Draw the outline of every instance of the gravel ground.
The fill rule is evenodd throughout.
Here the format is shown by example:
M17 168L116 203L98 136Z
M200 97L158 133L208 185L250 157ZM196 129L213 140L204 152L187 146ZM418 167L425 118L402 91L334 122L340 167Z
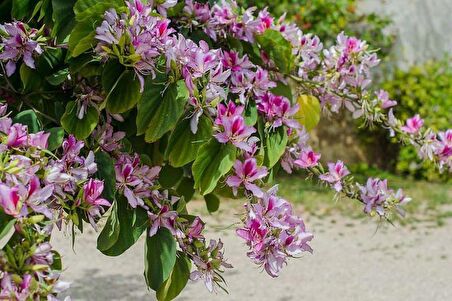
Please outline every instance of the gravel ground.
M291 260L278 279L272 279L249 261L245 255L246 247L234 234L232 229L226 230L211 230L226 228L233 223L235 210L237 204L224 206L221 214L208 217L206 220L210 226L208 236L215 238L222 237L226 247L226 256L235 268L225 273L230 293L210 294L201 283L190 282L178 300L182 301L197 300L273 300L284 301L305 299L314 300L423 300L452 300L452 247L451 223L439 228L430 227L424 224L413 227L394 227L386 224L381 226L374 220L351 220L345 217L311 218L306 222L315 235L312 245L315 254L303 256L301 259ZM71 250L70 241L61 235L56 235L53 244L63 255L63 261L65 268L64 279L73 282L70 294L74 300L155 300L152 293L145 288L143 276L143 238L122 256L115 258L108 258L96 250L96 234L91 231L80 236L76 242L75 253ZM199 204L194 204L194 209L203 212Z

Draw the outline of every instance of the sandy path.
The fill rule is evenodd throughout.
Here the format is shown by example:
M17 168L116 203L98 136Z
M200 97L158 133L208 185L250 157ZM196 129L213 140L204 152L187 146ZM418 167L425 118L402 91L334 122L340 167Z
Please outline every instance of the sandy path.
M284 301L305 299L312 300L427 300L452 300L452 247L451 223L441 228L430 228L426 225L418 225L417 229L413 229L388 226L382 227L375 233L377 223L368 220L352 221L344 217L308 220L308 224L316 236L312 244L315 251L314 255L307 255L298 260L292 260L278 279L271 279L250 262L245 255L246 247L235 236L232 230L208 233L213 237L222 237L226 247L226 256L236 268L226 273L230 294L209 294L202 283L189 283L185 291L177 300L271 300ZM74 282L70 293L74 300L154 300L152 293L147 292L142 276L143 266L143 239L120 258L108 258L95 249L96 234L90 232L83 235L76 242L76 255L72 252L69 241L60 235L56 236L53 242L54 246L64 254L64 264L66 268L64 279ZM230 209L218 216L212 216L207 220L211 226L225 227L232 223L234 209Z

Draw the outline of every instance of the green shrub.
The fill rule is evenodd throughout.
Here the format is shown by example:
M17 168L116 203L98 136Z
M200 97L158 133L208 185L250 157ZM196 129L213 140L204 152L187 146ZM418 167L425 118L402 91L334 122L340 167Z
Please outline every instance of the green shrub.
M397 99L400 103L396 108L398 116L404 120L418 113L424 118L426 124L430 127L436 130L444 130L450 127L452 119L451 109L452 107L452 59L448 58L440 61L431 61L422 66L414 66L407 71L397 70L392 79L388 80L383 83L383 88L387 90L393 99ZM395 170L400 173L430 180L445 179L446 175L440 176L435 172L433 164L422 163L417 157L416 151L411 147L407 147L399 149Z
M427 125L435 130L445 130L450 126L452 119L451 109L452 105L452 58L447 58L439 61L432 61L420 66L415 66L406 71L397 69L391 76L386 78L381 85L389 94L391 99L397 100L398 104L394 109L401 120L406 120L419 112ZM360 132L358 136L361 142L366 145L374 165L404 175L408 175L417 179L438 180L447 180L447 175L438 175L433 164L420 161L415 150L412 146L401 146L387 138L387 132L383 130L374 130L373 134ZM387 158L396 158L391 161Z

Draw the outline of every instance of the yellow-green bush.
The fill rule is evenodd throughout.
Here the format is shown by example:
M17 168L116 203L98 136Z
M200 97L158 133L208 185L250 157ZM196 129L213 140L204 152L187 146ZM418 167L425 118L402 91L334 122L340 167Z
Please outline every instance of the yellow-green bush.
M448 58L443 60L429 62L421 66L415 66L406 71L399 70L395 71L393 77L385 81L382 85L384 89L388 91L392 99L396 99L399 103L396 109L397 115L404 120L418 113L424 118L426 124L430 127L436 130L444 130L451 127L452 119L452 59ZM417 178L438 179L438 175L435 171L434 167L428 164L421 164L415 151L412 147L407 146L399 149L395 170L400 173L414 176Z

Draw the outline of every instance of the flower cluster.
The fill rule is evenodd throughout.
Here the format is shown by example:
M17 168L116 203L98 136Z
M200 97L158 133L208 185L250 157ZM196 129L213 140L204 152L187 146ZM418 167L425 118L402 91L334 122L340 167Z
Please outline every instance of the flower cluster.
M121 147L121 140L126 137L126 132L119 131L115 132L113 126L108 121L104 124L99 126L93 131L92 136L100 147L102 148L102 150L108 153L114 153L119 151Z
M287 258L297 256L306 251L313 252L308 243L314 236L306 230L304 223L302 219L294 215L292 206L285 200L276 195L277 189L273 188L260 198L245 205L247 212L244 222L244 226L236 231L238 236L245 240L250 249L248 255L253 262L263 267L268 274L273 277L277 277L281 269L287 262Z
M344 107L353 113L354 118L363 117L369 124L377 122L395 132L418 148L421 157L437 162L441 169L450 165L450 155L447 155L447 150L441 154L442 133L435 134L428 131L426 135L419 135L418 133L423 124L422 119L418 116L408 119L406 125L401 126L399 121L395 120L392 110L385 111L397 105L396 101L389 99L387 92L383 90L373 93L368 90L371 79L371 69L378 65L379 61L375 52L371 50L366 42L353 37L349 37L342 33L338 35L336 44L328 49L323 49L323 45L317 37L310 34L303 34L295 25L285 23L283 18L276 20L264 10L255 15L254 9L240 11L234 2L223 1L211 7L207 4L198 3L191 0L187 2L184 10L185 16L181 21L192 27L200 27L214 40L232 37L249 42L255 42L255 36L261 34L267 29L277 30L292 44L294 53L297 59L298 77L291 75L290 78L300 83L303 91L317 96L321 100L324 110L335 112ZM267 92L275 84L270 80L265 82L264 89L248 89L253 81L249 76L253 66L245 55L242 59L233 51L227 52L223 50L223 65L230 68L231 74L230 91L239 94L242 101L249 95L248 91L255 92L251 94L258 105L261 98L264 102L259 105L259 110L267 120L273 120L274 116L278 116L274 126L278 126L285 119L280 117L282 112L292 114L295 108L282 111L280 107L272 111L272 94ZM266 78L270 78L266 70L260 69L254 77L255 82L260 72ZM283 162L283 167L288 170L294 160ZM294 127L295 122L290 119L285 125ZM410 139L413 134L417 135L416 139ZM265 62L265 53L260 54ZM426 157L426 150L430 151Z
M17 21L10 23L6 23L0 26L0 35L1 39L0 46L0 61L6 61L6 72L7 76L11 76L16 70L16 64L21 58L27 67L34 69L35 67L35 62L33 56L35 54L41 54L43 50L40 45L42 38L41 38L37 29L30 28L25 24L19 21Z
M342 161L339 161L335 163L328 163L328 172L325 173L319 176L320 179L328 183L339 193L342 189L342 179L348 175L350 174L350 173L347 168Z
M152 195L152 189L162 167L148 167L150 166L140 164L140 159L138 155L131 156L127 154L121 154L115 164L116 179L118 191L126 197L131 207L134 208L140 206L147 209L143 198L150 198Z
M124 153L120 153L115 165L116 179L116 185L119 193L124 195L132 208L139 207L146 210L150 224L148 235L152 237L162 228L166 228L177 240L181 249L195 265L196 269L191 275L191 280L198 280L202 279L209 291L214 291L216 286L222 287L221 283L225 281L221 275L223 268L233 267L224 260L222 251L223 245L220 239L218 242L211 240L207 245L206 240L203 234L204 224L198 216L191 222L180 215L178 209L180 198L175 196L171 196L167 190L162 190L158 182L158 178L161 168L160 166L150 167L140 162L140 158L136 153L133 157Z
M227 178L226 182L228 186L232 187L234 195L237 195L237 189L243 185L244 188L255 196L258 197L262 197L263 193L260 187L253 182L255 182L267 176L268 172L266 167L258 167L257 162L255 158L248 158L243 162L237 160L234 165L235 175L232 175Z
M87 218L95 228L96 219L104 212L104 208L110 206L109 202L101 197L104 183L91 177L97 169L92 152L85 157L79 154L83 146L83 142L78 141L72 136L63 141L61 159L50 157L46 149L50 133L41 132L33 134L28 133L27 126L14 122L6 114L6 105L0 107L0 212L2 219L15 221L14 233L19 239L19 243L7 244L5 250L0 252L0 267L1 289L0 298L23 300L46 298L50 300L57 300L56 295L68 286L59 280L59 271L53 267L55 253L48 242L54 224L60 226L63 221L78 221L77 214L84 214L80 218Z
M424 160L429 160L436 163L440 171L452 171L452 152L451 148L452 142L452 129L450 129L436 133L431 129L423 129L424 121L418 114L406 120L404 125L401 121L396 119L391 109L384 124L391 132L393 136L398 133L402 140L414 146L417 151L420 158Z
M246 124L245 119L240 113L244 111L243 107L234 108L234 105L227 105L232 110L225 109L224 105L220 105L217 116L216 123L220 128L220 132L213 136L221 143L226 143L230 142L238 148L243 150L247 152L251 152L253 148L251 144L250 137L252 134L256 132L255 128Z
M385 216L389 209L395 207L397 211L401 214L403 214L403 211L400 206L408 203L411 199L405 196L400 188L397 192L395 192L387 186L387 180L381 180L377 178L369 178L365 186L359 185L360 192L360 196L365 205L364 212L368 214L373 214L375 212L381 216Z
M223 268L232 268L232 266L225 261L224 257L223 244L220 239L218 242L212 240L207 244L206 239L202 233L204 229L204 223L199 217L195 217L191 223L187 220L181 221L180 226L183 231L182 235L177 237L180 248L192 261L196 267L195 271L191 272L190 278L194 281L203 280L208 290L213 293L217 286L223 288L221 283L225 281L221 275Z
M270 128L276 128L285 125L290 128L299 128L300 124L295 120L293 119L293 115L295 115L299 109L299 106L297 105L292 106L289 100L285 97L281 96L277 96L271 93L272 92L268 92L263 95L257 100L257 106L258 110L271 125Z
M232 268L232 266L224 260L223 244L221 240L216 241L214 240L210 240L209 245L202 248L198 248L197 252L193 255L192 259L196 267L195 271L191 272L190 277L191 280L195 281L203 279L207 289L212 292L216 289L215 285L217 285L223 289L224 289L221 285L222 282L224 282L223 278L220 274L223 272L222 268Z
M52 248L48 240L50 236L51 226L41 227L38 225L22 224L16 226L15 232L20 241L12 246L7 245L5 249L0 251L0 299L5 300L43 300L58 301L57 295L69 288L69 283L59 280L60 272L52 267L58 264L59 256ZM66 297L63 301L70 301L70 297Z
M144 77L142 76L150 74L155 77L156 69L155 60L164 50L169 39L169 35L175 31L168 27L170 21L165 18L151 15L153 4L146 5L138 0L126 2L129 9L128 14L124 13L120 15L113 9L108 10L105 14L103 23L96 30L96 38L100 41L96 47L96 51L103 56L118 56L121 62L127 65L132 65L143 85ZM159 3L158 7L161 11L165 11L165 7L171 7L175 1L165 1L164 5Z

